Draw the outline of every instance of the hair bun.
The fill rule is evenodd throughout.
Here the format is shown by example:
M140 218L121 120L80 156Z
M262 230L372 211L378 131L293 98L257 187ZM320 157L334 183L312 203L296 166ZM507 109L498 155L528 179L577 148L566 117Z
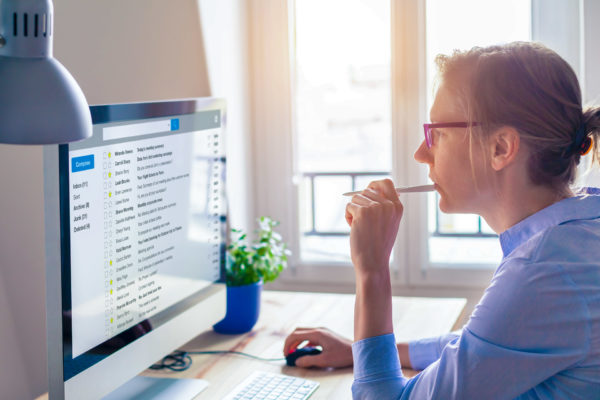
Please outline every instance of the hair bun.
M589 147L591 138L586 134L586 126L582 122L576 132L575 137L573 141L567 149L563 152L562 157L564 158L568 158L576 154L583 155L584 151L586 154L589 150Z

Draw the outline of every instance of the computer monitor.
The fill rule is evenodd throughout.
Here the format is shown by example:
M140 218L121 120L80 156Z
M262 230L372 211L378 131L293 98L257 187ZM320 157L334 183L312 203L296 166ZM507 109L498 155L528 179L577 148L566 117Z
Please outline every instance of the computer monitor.
M44 148L47 279L47 310L49 389L50 398L81 399L100 398L112 392L158 360L210 327L225 315L225 288L222 282L226 232L225 169L224 134L225 104L219 99L193 99L189 100L92 106L93 136L83 141L57 146L48 146Z

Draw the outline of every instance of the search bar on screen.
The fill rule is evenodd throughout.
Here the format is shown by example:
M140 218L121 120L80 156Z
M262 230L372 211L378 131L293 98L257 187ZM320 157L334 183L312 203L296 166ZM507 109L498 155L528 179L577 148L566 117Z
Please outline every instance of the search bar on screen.
M104 141L128 138L138 136L171 131L175 131L179 129L179 119L170 119L132 124L122 125L103 128L103 139Z

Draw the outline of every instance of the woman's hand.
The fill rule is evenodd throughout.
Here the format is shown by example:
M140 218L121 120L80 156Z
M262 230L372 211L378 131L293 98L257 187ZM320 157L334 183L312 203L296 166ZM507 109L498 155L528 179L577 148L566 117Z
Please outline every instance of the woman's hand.
M346 219L351 228L350 235L351 257L354 265L356 278L356 291L354 329L355 340L360 340L371 337L393 333L391 291L391 287L389 267L389 257L394 244L403 211L403 207L399 199L391 180L385 180L371 182L366 190L359 194L354 196L346 208Z
M319 346L323 349L322 353L318 355L301 357L296 360L296 366L307 368L308 367L319 367L324 368L328 367L339 368L348 367L353 365L352 350L352 342L348 339L341 336L333 332L326 328L297 328L285 339L284 350L284 356L288 354L304 341L308 341L307 346Z
M351 229L350 234L351 258L358 275L384 270L387 271L389 267L389 259L396 237L399 225L403 212L403 208L391 180L372 181L363 192L352 197L351 202L346 206L345 218Z

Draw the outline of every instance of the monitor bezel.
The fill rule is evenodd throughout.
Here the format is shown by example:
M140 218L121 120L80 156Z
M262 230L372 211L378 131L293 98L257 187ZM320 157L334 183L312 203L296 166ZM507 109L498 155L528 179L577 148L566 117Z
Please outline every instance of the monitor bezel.
M124 350L133 347L140 348L140 344L146 341L154 343L153 356L138 357L137 367L128 368L118 379L112 378L113 384L104 385L95 383L94 396L101 393L106 394L144 369L158 358L166 354L197 335L202 330L182 326L182 316L201 315L193 309L203 309L209 301L214 312L209 325L202 328L207 329L223 315L225 310L224 290L222 269L220 279L207 288L196 293L185 300L169 308L172 319L154 330L128 341L110 353L96 360L86 360L76 374L66 373L64 367L78 359L83 360L83 354L74 360L68 358L70 350L66 344L69 340L69 321L64 317L71 300L67 297L70 286L69 210L68 193L68 144L58 146L46 146L44 150L47 260L47 316L48 338L48 361L50 384L50 394L58 398L67 398L68 393L79 393L77 388L86 386L87 374L97 379L98 369L111 368L103 364L122 364ZM225 102L220 99L205 98L153 102L90 106L93 125L115 122L191 114L208 110L221 110L221 125L226 126ZM177 341L171 334L169 338L169 346L162 346L161 351L156 351L157 342L162 342L160 331L174 330L173 325L179 325L177 329L182 331ZM226 210L222 218L221 260L224 260ZM145 340L139 340L149 336L153 338ZM73 380L72 388L67 384ZM85 373L90 370L96 370L92 373ZM116 363L110 359L121 360Z

